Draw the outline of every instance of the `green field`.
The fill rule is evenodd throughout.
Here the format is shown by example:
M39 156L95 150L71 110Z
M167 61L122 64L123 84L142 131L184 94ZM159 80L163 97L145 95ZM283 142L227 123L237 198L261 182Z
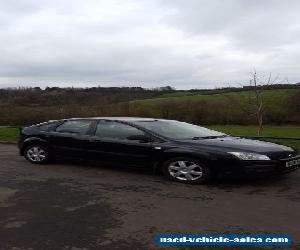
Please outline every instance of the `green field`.
M198 124L256 124L255 109L253 92L247 91L208 94L203 93L178 91L177 93L165 94L155 98L129 101L129 104L124 103L112 104L111 109L108 111L119 116L124 116L124 110L127 111L126 115L133 116L164 118L185 121ZM262 93L264 112L264 122L267 124L300 124L299 113L299 109L296 94L300 92L296 89L274 89L272 90L263 90Z
M0 127L0 141L3 142L17 142L18 138L19 138L19 128L13 127Z
M300 126L266 126L263 131L262 136L279 137L296 137L300 138ZM209 128L223 132L231 135L244 136L256 136L256 126L250 126L228 125L214 125L212 126L208 126ZM0 127L0 142L17 142L19 133L19 128L4 127ZM277 139L272 141L292 146L296 148L300 149L300 140Z
M263 131L261 136L272 137L283 137L281 138L289 137L294 138L292 137L300 138L300 126L266 126ZM238 136L249 136L249 137L258 135L257 134L257 127L253 126L249 126L229 125L211 125L213 126L208 126L209 128L226 133L227 134ZM280 139L264 139L270 141L271 141L282 144L291 146L300 149L300 140Z
M108 91L104 92L97 92L82 90L74 90L64 89L52 91L39 91L27 90L23 93L17 90L11 93L8 91L0 97L0 124L5 126L10 125L15 126L71 117L119 116L150 117L172 119L189 122L196 124L233 124L256 125L257 121L256 113L257 105L255 96L253 91L241 89L237 90L226 90L222 89L206 90L174 91L169 93L153 91L145 94L134 91L121 91L117 93ZM272 124L276 125L291 124L300 124L300 88L286 88L284 89L267 89L261 91L263 102L263 118L264 124Z
M249 95L249 91L231 92L224 93L208 94L200 94L196 92L181 92L179 91L174 93L168 94L164 94L156 98L147 99L141 100L131 101L132 104L136 103L145 104L153 104L159 101L174 100L179 100L183 101L188 100L205 100L209 101L214 100L226 99L226 96L233 97L241 98L242 97L246 97ZM275 89L271 90L262 90L263 96L268 103L272 103L285 100L285 99L290 97L291 95L295 93L296 89Z
M300 139L300 126L267 126L263 129L262 136L271 137L299 137ZM229 125L210 125L209 128L229 134L235 135L252 136L256 136L257 131L257 127L255 126L249 126Z

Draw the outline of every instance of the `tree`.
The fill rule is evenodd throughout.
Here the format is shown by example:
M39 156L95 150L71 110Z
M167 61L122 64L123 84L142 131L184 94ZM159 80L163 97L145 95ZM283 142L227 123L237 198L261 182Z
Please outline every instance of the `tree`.
M268 76L261 76L257 74L255 69L250 76L249 85L242 87L247 90L248 93L246 105L244 105L244 97L241 92L236 92L237 98L229 95L223 94L227 99L237 107L241 109L244 113L246 115L250 117L255 117L257 125L257 135L260 136L263 130L263 126L265 110L265 103L263 93L264 87L268 85L275 84L279 78L278 75L274 78L271 72Z

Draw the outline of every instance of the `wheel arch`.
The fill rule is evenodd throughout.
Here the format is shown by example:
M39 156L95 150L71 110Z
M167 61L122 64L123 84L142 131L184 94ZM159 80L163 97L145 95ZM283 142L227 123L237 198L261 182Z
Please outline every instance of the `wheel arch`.
M31 137L27 139L25 139L23 143L20 151L21 155L24 155L24 151L26 148L27 147L32 145L39 144L46 147L50 149L49 144L49 142L41 138L37 137Z

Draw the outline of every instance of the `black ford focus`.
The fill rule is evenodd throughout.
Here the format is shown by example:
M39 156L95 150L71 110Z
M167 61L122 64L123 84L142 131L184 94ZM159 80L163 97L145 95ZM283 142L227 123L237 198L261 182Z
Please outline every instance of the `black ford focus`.
M179 121L147 118L130 118L101 117L97 118L74 118L48 122L27 127L22 129L19 143L20 153L30 162L40 164L48 163L56 157L77 158L100 161L109 164L142 167L147 167L162 171L166 177L172 180L188 183L205 183L212 177L216 175L241 175L285 173L295 170L300 167L300 153L292 148L272 143L229 136L225 134L202 127Z

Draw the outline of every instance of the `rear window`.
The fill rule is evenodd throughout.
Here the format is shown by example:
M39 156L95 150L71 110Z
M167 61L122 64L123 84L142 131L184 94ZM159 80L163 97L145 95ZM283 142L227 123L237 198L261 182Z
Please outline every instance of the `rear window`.
M57 122L48 122L46 123L45 123L38 125L38 128L42 131L49 131L51 130L56 126Z

